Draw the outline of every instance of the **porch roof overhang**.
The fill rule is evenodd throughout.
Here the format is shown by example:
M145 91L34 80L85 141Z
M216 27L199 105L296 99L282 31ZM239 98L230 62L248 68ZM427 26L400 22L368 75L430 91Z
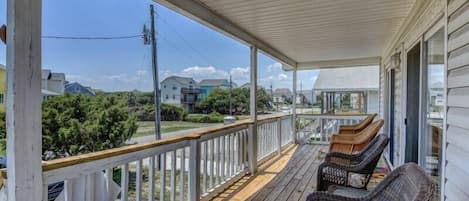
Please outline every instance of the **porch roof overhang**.
M380 63L380 57L408 15L413 5L418 0L382 0L378 1L368 0L364 1L360 0L337 1L323 0L281 0L277 1L263 0L250 1L240 0L154 0L182 14L243 42L250 45L254 45L260 50L283 64L285 70L296 69L300 70L369 65L375 65Z

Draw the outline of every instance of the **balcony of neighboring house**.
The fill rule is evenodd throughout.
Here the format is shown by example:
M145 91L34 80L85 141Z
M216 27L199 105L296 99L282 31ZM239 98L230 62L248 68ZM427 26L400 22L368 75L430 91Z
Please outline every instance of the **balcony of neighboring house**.
M26 11L24 13L8 12L13 27L8 46L10 63L7 95L16 104L7 110L10 140L7 151L10 163L7 169L2 171L2 187L1 196L19 200L76 200L304 200L311 200L468 200L469 162L469 0L417 0L333 1L327 0L263 1L201 0L195 1L155 0L161 4L250 46L250 118L180 136L43 162L38 158L40 154L40 104L28 104L27 100L40 100L40 73L40 57L30 55L40 55L40 4L22 0L10 1L10 9ZM258 52L262 52L281 62L283 70L292 71L292 114L257 115ZM302 112L297 108L298 76L305 70L321 70L330 76L318 77L316 91L320 96L320 113ZM191 102L196 99L199 89L182 89L188 96L182 98L181 102ZM366 161L366 174L357 173L355 168ZM351 73L374 65L372 72Z
M190 112L194 111L195 104L196 104L199 99L201 93L201 89L195 88L187 88L183 87L182 89L181 87L181 104L186 110Z

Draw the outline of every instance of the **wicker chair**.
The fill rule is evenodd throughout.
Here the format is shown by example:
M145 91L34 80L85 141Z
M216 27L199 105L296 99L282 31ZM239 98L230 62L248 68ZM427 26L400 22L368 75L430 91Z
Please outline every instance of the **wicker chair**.
M361 189L365 189L378 162L380 157L387 145L389 140L386 135L378 135L361 151L359 153L350 155L337 152L332 152L326 155L325 162L320 165L318 170L317 191L326 191L330 185L335 185L348 186ZM349 178L352 178L355 177L351 182ZM357 180L361 182L353 182Z
M339 131L338 134L356 134L360 132L373 122L374 118L378 115L376 114L370 114L363 120L360 123L352 125L342 125L339 127Z
M393 171L371 191L361 190L352 188L333 186L330 187L328 192L322 191L314 192L307 197L307 201L379 201L383 200L390 201L428 201L433 200L435 186L429 177L425 174L423 170L414 163L408 163L399 167Z
M383 125L385 120L380 120L371 124L366 128L357 134L349 134L333 135L331 140L330 147L330 152L340 152L344 153L349 154L360 151L375 137Z

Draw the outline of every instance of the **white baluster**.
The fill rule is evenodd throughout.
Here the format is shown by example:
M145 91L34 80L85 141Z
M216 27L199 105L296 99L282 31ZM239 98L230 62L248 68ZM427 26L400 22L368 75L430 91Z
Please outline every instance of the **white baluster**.
M129 176L128 169L128 165L127 163L121 166L121 201L127 201L128 199L128 194Z
M138 160L137 162L136 171L136 199L137 201L141 201L142 199L142 186L143 180L142 176L143 168L142 160Z
M171 152L171 175L170 186L171 184L170 193L170 199L171 201L175 201L176 199L176 150L175 150Z

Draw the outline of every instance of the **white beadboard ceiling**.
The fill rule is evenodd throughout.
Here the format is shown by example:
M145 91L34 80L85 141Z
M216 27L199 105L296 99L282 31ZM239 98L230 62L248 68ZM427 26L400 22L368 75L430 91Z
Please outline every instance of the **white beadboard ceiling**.
M385 47L399 28L408 14L415 0L190 0L200 2L205 7L223 17L255 37L269 45L282 54L298 63L379 57L384 51ZM174 1L172 0L156 0L160 1Z

